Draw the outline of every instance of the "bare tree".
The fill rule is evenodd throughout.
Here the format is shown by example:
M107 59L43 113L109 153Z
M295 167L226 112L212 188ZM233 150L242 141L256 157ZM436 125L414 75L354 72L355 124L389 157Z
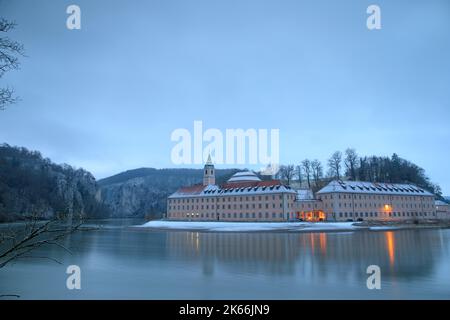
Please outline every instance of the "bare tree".
M315 183L315 187L319 187L320 180L323 176L323 168L321 162L318 160L316 159L311 162L311 166L313 178Z
M311 181L310 183L311 177L311 161L307 159L306 159L302 161L302 167L304 171L306 180L308 185L308 188L311 188Z
M355 150L356 149L348 148L345 152L345 158L344 162L347 170L347 174L349 175L351 180L355 181L356 179L356 171L358 160L358 156Z
M340 171L341 173L342 153L339 151L334 152L328 161L328 168L329 166L331 176L337 179L338 180L340 180L341 176Z
M295 169L296 169L296 174L299 185L301 187L303 180L303 172L302 167L301 165L297 165Z
M55 219L44 222L33 219L21 227L5 230L0 230L0 269L4 267L8 264L18 259L28 258L43 259L48 259L60 263L60 262L50 257L42 256L36 256L30 255L33 251L42 246L47 245L52 245L60 247L70 252L70 251L61 244L60 241L70 234L79 231L84 221L80 221L74 224L65 224L62 222Z
M281 179L285 180L289 186L295 174L295 170L293 165L284 165L280 167L280 171L279 171Z
M5 73L11 70L15 70L19 68L20 64L18 56L24 56L24 49L23 45L16 41L12 40L4 35L5 34L17 25L13 22L0 18L0 78L2 78ZM9 87L4 88L0 88L0 110L4 109L8 105L17 102L18 98L14 94L14 89Z
M81 219L77 223L67 222L63 222L55 219L48 221L40 221L33 217L28 222L18 226L11 227L7 229L4 228L0 229L0 269L13 262L19 259L46 259L61 264L57 259L47 256L40 256L32 254L35 250L46 245L57 246L71 253L69 249L63 246L60 242L69 235L81 230L85 231L99 229L97 228L82 228L83 222ZM21 298L16 294L0 294L0 298L5 297L12 297Z

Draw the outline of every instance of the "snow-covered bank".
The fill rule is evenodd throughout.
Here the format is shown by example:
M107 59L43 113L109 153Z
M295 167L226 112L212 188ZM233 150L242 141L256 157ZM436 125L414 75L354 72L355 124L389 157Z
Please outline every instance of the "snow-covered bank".
M187 221L176 221L154 220L137 227L143 228L160 229L187 230L233 232L282 231L348 231L369 229L366 227L355 226L353 222L318 222L314 223L306 222L209 222Z

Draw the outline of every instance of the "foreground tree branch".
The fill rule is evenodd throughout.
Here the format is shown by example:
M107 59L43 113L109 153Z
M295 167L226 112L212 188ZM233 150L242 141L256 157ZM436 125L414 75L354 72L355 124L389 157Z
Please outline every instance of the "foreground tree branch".
M17 25L15 23L2 18L0 18L0 79L6 72L19 69L20 65L19 56L25 56L24 50L24 46L20 43L16 41L12 40L4 35L15 27ZM17 102L18 98L14 94L14 90L11 88L0 88L0 110L4 109L6 106Z
M19 259L42 259L51 261L62 265L62 262L52 257L39 255L30 254L37 249L44 246L56 246L71 254L73 253L59 241L78 231L83 231L98 230L98 227L88 228L82 226L84 222L81 217L74 224L55 219L47 221L41 221L34 215L30 220L21 226L5 228L0 229L0 269ZM6 298L11 297L20 298L20 295L14 294L0 294L0 298Z
M0 268L4 267L8 264L20 258L27 258L46 259L61 263L55 259L50 257L34 256L27 255L30 253L40 247L47 245L57 246L70 253L72 252L60 243L58 243L69 235L83 229L83 231L96 229L98 228L82 228L83 222L82 220L72 225L63 225L61 221L57 220L52 220L44 222L40 222L34 219L21 228L14 230L0 231Z

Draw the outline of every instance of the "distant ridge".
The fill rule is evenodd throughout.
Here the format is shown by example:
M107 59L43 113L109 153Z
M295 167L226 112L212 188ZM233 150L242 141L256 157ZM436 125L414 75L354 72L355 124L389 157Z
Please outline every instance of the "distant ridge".
M113 217L141 217L145 216L159 218L166 210L167 197L181 187L197 184L202 182L203 174L203 169L175 168L158 169L152 168L140 168L132 170L128 170L107 178L102 179L97 182L100 188L101 202L110 209ZM236 172L242 170L234 169L216 169L216 183L221 184L223 183Z
M198 181L201 181L203 173L203 169L181 168L165 168L161 169L151 168L136 168L138 169L133 169L122 172L106 178L101 179L97 181L98 185L103 186L119 183L123 183L129 180L137 178L142 178L150 176L156 176L160 177L176 175L190 176L196 178L201 179ZM217 169L216 172L219 184L224 182L235 173L242 170L236 169ZM222 179L222 177L226 177Z
M98 180L98 185L103 186L118 183L122 183L131 179L137 178L141 178L154 175L162 176L174 174L184 174L196 176L197 175L201 178L202 173L202 169L187 169L183 168L167 169L145 168L138 168L125 171L109 177Z

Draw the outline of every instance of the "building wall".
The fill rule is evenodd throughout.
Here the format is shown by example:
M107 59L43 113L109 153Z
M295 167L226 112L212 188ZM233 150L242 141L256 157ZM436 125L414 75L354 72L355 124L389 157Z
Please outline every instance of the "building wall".
M450 205L436 205L436 215L438 219L446 220L450 220Z
M176 220L237 221L286 221L293 217L295 213L294 202L295 204L295 193L267 193L265 194L229 195L207 196L197 196L174 198L169 198L167 205L167 219Z
M296 215L292 218L308 221L322 221L326 220L326 216L324 214L322 201L315 199L307 199L305 200L300 200L296 201L295 206Z
M401 196L372 194L353 194L339 193L318 194L317 199L296 201L294 193L282 193L246 195L193 196L168 199L167 208L167 218L172 220L221 221L284 221L295 220L299 218L306 220L307 213L316 212L317 221L320 211L324 213L325 220L332 221L367 220L395 221L425 219L450 219L450 211L448 207L439 209L434 204L434 196L411 196L405 195Z
M323 203L323 210L327 216L327 220L336 221L359 220L357 219L370 220L398 220L437 219L436 210L434 204L434 196L400 195L376 194L362 194L337 192L335 193L324 193L317 196Z

